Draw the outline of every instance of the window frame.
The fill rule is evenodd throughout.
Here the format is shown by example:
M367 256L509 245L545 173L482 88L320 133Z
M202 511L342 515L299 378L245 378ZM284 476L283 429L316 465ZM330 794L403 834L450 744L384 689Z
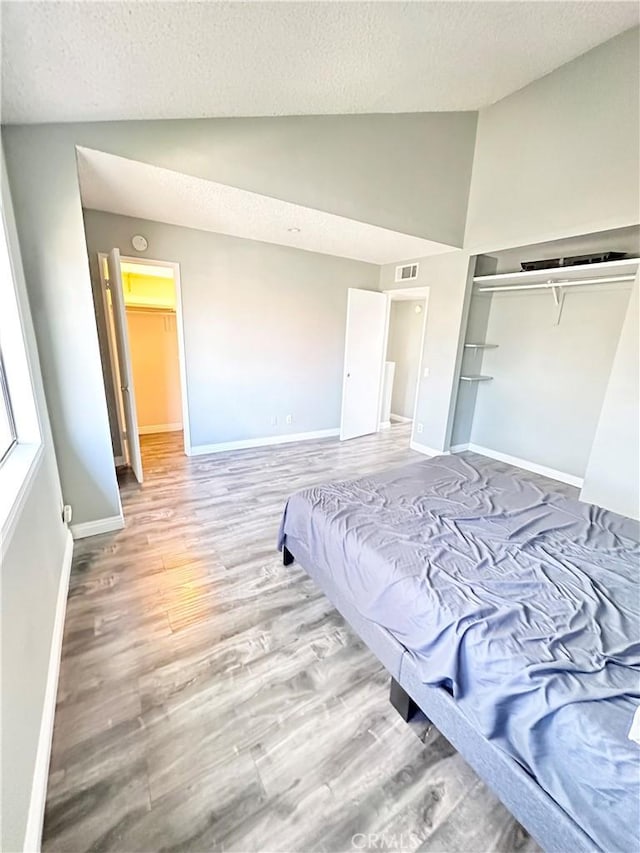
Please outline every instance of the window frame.
M0 205L0 331L2 370L4 389L0 390L7 400L14 437L12 444L3 454L0 464L0 562L4 556L31 490L32 483L42 463L44 454L43 431L36 396L32 366L35 341L30 323L24 278L17 234L11 213L9 189L3 163Z
M17 444L17 433L12 404L7 381L1 345L0 346L0 397L3 399L7 418L10 430L11 441L7 448L3 450L0 447L0 467L5 460Z

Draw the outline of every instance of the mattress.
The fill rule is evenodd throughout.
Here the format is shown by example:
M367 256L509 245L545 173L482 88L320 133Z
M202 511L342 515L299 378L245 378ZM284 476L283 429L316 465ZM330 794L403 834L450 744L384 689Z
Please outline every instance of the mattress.
M279 545L290 535L304 543L312 559L365 618L389 631L411 655L422 683L450 689L461 712L478 731L521 764L602 850L639 849L640 801L640 746L627 738L634 713L640 702L640 526L635 522L577 500L548 480L470 455L437 457L370 477L310 488L290 497L283 514Z

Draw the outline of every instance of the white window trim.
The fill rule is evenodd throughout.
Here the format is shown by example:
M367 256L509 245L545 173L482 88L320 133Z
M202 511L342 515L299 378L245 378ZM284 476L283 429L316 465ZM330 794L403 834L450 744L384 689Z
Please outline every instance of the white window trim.
M23 320L18 300L15 265L10 253L3 207L2 205L0 228L0 281L9 282L9 287L0 286L0 332L5 372L17 437L17 442L10 450L0 465L0 552L4 554L30 490L30 486L43 460L42 432L36 404Z
M0 537L3 553L10 540L24 504L29 495L31 483L40 467L43 456L43 444L22 444L18 443L9 453L0 470L0 518L1 522Z

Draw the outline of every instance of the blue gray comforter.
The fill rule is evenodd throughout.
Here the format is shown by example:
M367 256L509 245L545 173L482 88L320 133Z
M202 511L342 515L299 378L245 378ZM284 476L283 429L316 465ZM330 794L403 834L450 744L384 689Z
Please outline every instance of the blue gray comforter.
M517 759L603 850L637 851L640 814L640 747L626 737L640 699L640 531L637 523L548 489L551 481L471 457L442 456L368 478L310 488L289 498L280 529L280 546L290 535L304 542L315 564L327 572L364 616L390 631L413 655L425 684L449 686L462 712L483 734Z

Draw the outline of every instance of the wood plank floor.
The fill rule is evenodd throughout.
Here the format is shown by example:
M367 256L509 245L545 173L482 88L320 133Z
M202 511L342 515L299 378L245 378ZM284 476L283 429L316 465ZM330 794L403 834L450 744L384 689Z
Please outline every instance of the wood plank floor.
M76 543L67 612L43 841L44 851L350 851L360 849L443 851L532 851L538 849L443 737L423 720L406 725L388 703L388 676L299 566L283 567L274 546L283 503L290 492L311 484L381 470L419 457L409 449L408 425L399 425L378 435L343 443L330 439L187 459L182 453L181 434L142 437L145 481L142 488L126 478L121 487L126 529Z

